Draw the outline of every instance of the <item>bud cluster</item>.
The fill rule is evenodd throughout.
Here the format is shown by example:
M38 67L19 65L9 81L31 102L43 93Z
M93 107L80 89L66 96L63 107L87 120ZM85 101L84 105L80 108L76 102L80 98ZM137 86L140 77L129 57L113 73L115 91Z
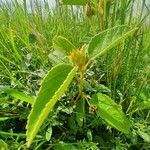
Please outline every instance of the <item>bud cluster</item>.
M79 70L82 71L83 70L85 65L86 65L87 61L87 57L84 45L80 50L73 50L69 57L69 58L74 65L77 66L78 66Z

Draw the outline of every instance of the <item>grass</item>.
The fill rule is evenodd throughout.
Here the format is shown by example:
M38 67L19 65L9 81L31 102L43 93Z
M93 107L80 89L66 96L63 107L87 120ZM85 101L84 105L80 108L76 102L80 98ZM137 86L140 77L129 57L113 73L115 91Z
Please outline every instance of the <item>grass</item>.
M22 6L17 0L13 0L11 6L7 1L2 5L0 5L0 85L10 87L16 89L34 97L40 85L40 82L44 76L53 65L53 64L48 54L53 51L52 40L55 36L60 35L65 37L71 41L76 47L80 47L87 42L102 29L97 16L86 17L84 12L86 7L80 6L75 7L73 6L61 6L58 1L55 9L50 8L46 0L42 9L36 0L30 11L28 13L25 1ZM110 96L114 99L122 106L124 111L131 120L131 124L133 125L132 135L128 137L112 130L108 130L102 126L95 127L95 132L93 133L93 147L95 146L94 142L98 144L99 149L110 149L111 146L115 149L147 149L150 147L148 138L150 138L148 125L149 115L149 110L144 110L134 113L134 110L144 101L148 101L150 98L149 90L150 92L150 68L149 63L150 51L149 53L150 46L149 42L150 38L149 24L150 16L150 8L146 0L142 0L142 7L137 7L137 14L134 13L135 3L140 6L140 0L126 0L122 1L116 0L108 1L104 18L103 30L117 25L124 24L134 27L139 27L138 32L124 43L118 46L110 53L105 56L101 59L96 61L89 70L89 74L93 74L91 77L93 83L103 84L111 90ZM30 107L27 103L21 102L6 94L1 91L0 98L0 117L10 117L10 120L0 121L0 138L12 149L21 149L25 144L25 138L18 135L24 136L25 131L25 127L27 116L30 110ZM33 149L49 149L60 141L78 144L82 147L83 145L87 145L91 142L84 141L86 136L83 132L79 137L84 137L71 140L76 137L69 136L69 129L65 129L60 125L64 122L58 115L62 116L67 121L66 113L70 109L75 113L72 108L66 108L66 104L63 114L59 109L62 109L62 104L60 103L54 113L52 119L50 117L45 123L41 130L42 138L34 141ZM44 133L52 121L53 123L53 132L59 130L62 134L57 133L53 135L50 141L46 141ZM96 132L103 131L103 127L106 133L96 134ZM74 94L74 87L72 87L70 97ZM93 92L95 87L90 87ZM0 140L0 149L2 144ZM66 134L62 132L66 130ZM92 85L91 81L88 82ZM110 144L106 141L110 141Z

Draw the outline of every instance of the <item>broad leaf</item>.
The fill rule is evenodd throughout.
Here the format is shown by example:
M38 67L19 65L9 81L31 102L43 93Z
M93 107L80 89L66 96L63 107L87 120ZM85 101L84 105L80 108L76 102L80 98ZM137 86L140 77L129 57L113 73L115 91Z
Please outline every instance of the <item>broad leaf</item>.
M4 86L0 86L0 91L1 91L8 94L9 95L15 98L23 101L28 103L32 104L34 100L33 99L32 97L28 96L22 92L20 92L15 89L9 88L11 87Z
M75 75L75 74L77 70L76 66L74 69L71 65L65 64L60 64L50 70L50 71L47 75L43 80L41 87L34 103L28 119L27 126L27 133L26 131L27 137L27 146L29 147L42 124L56 103L59 99L64 93Z
M54 55L61 57L63 57L70 54L74 48L75 49L76 49L74 45L67 39L61 36L58 36L54 38L53 41L53 46L55 50L54 53Z
M94 95L92 99L90 101L91 107L94 106L97 108L96 113L99 116L103 119L109 124L113 127L126 134L129 133L130 129L130 123L128 119L127 119L122 111L120 106L114 102L111 98L106 95L99 93L95 95Z
M87 4L90 0L62 0L62 3L65 5L83 5Z
M94 37L91 40L89 44L88 51L89 56L95 58L99 56L101 56L107 52L107 51L111 49L117 45L122 42L134 33L137 29L138 28L135 28L131 30L130 31L129 27L125 26L118 26L113 28L112 28L104 31L98 34Z

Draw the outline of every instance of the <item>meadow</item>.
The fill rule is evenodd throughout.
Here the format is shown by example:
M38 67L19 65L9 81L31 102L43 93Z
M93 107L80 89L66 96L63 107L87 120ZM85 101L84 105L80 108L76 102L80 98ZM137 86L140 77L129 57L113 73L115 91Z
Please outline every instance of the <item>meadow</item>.
M9 1L3 0L0 4L0 150L21 150L25 149L42 150L97 150L101 149L116 150L146 150L150 149L150 49L150 6L148 0L81 0L77 1L73 0L55 0L55 6L54 2L46 0L41 3L37 0L31 0L31 4L25 0L20 1L16 0Z

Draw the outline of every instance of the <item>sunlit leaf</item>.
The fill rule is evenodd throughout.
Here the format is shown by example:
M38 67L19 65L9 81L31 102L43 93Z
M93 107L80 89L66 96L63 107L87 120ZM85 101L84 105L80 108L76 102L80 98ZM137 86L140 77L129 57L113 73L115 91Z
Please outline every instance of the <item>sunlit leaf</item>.
M42 124L56 103L64 93L75 75L77 68L72 66L68 64L60 64L50 70L42 82L41 87L34 103L28 119L27 126L27 133L26 131L27 137L27 146L29 147L31 145L32 141L37 133Z
M122 42L130 36L134 34L133 33L137 30L137 28L131 29L129 27L125 26L116 26L118 27L114 27L104 31L98 34L92 38L89 44L88 51L89 56L95 58L103 55L111 49L117 45Z
M96 107L96 114L107 122L108 124L117 129L120 131L121 131L126 134L128 134L130 130L130 123L128 119L127 119L125 115L122 111L120 106L114 102L111 98L106 95L99 93L97 95L96 93L90 101L91 107Z

